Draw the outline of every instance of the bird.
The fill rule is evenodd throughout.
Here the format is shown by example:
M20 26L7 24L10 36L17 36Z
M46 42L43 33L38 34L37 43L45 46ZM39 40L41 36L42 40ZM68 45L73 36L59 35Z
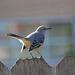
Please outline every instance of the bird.
M29 52L32 57L33 58L34 58L32 54L32 51L36 51L40 54L38 50L39 50L39 49L43 44L45 39L45 35L46 31L52 29L51 27L43 26L45 25L40 25L36 30L25 37L20 36L16 34L11 33L7 33L4 35L9 36L10 36L10 37L18 39L22 44L22 48L20 52L20 53L27 48Z

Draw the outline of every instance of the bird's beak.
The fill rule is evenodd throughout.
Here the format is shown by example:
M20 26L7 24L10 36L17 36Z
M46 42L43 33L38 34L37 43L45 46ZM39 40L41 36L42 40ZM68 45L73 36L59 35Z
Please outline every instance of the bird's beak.
M53 28L47 27L46 30L52 29Z

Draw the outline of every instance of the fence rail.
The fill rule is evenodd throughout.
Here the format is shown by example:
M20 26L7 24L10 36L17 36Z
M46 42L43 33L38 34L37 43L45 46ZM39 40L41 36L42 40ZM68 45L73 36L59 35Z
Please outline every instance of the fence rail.
M61 61L58 65L57 63L57 66L53 67L49 66L44 60L45 59L39 58L28 59L30 58L23 59L20 59L16 62L14 66L13 65L11 69L8 69L5 65L0 62L0 75L75 75L75 55L70 55L72 56L65 56Z

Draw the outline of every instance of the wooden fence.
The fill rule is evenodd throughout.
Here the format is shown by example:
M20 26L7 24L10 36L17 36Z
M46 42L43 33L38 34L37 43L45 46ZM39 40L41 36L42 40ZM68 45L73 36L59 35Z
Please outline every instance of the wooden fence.
M56 65L58 66L53 67L49 66L42 58L38 58L28 59L30 58L23 59L19 59L11 69L9 69L4 65L0 62L0 75L75 75L75 55L71 55L73 56L65 56L59 64Z

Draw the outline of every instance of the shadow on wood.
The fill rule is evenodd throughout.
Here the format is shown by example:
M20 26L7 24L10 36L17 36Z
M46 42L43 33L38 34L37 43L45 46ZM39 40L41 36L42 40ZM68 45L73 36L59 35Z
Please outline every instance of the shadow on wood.
M46 63L42 58L33 58L29 59L31 58L27 58L25 59L19 59L11 69L11 75L52 75L52 67L51 67L47 64Z
M62 60L56 67L56 75L75 75L75 55L70 55L72 56L65 56Z

